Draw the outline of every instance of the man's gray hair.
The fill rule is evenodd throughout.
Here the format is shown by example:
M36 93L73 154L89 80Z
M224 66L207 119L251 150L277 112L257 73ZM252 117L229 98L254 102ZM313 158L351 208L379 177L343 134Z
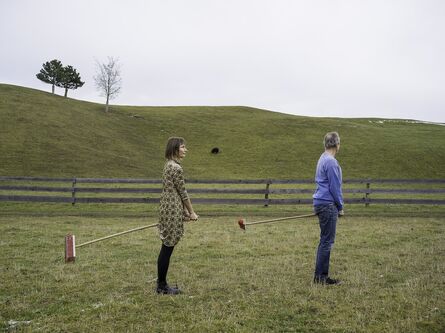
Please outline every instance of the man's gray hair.
M336 132L330 132L326 134L324 138L324 146L326 149L333 148L337 147L340 143L340 138L338 133Z

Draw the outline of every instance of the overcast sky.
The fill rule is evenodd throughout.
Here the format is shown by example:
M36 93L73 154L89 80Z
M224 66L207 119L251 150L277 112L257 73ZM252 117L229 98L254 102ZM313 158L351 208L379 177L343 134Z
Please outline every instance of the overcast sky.
M106 62L108 56L118 57L122 66L123 90L111 104L139 105L243 105L287 113L310 116L398 118L445 122L445 0L344 0L120 0L0 0L0 82L30 87L50 91L51 87L35 77L45 61L57 59L76 68L85 84L82 88L69 91L69 97L96 102L105 102L94 86L95 60ZM57 88L56 93L63 94L62 89Z

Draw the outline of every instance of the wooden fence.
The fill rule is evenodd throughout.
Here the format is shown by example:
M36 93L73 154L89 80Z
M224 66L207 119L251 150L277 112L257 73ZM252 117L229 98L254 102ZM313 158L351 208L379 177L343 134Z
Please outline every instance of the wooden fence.
M17 177L0 177L0 201L38 202L83 203L158 203L161 190L161 179L71 178ZM312 196L315 186L312 180L293 180L262 179L258 180L187 180L187 189L191 196L194 204L256 205L281 205L312 204ZM445 205L445 179L421 179L417 180L399 179L368 179L358 180L351 179L344 180L343 191L346 204L407 204Z

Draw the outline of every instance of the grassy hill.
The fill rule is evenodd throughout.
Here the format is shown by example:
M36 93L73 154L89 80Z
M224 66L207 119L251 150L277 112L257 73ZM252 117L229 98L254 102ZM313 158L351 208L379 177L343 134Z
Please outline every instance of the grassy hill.
M203 179L230 178L312 178L317 160L322 150L322 138L327 131L338 131L343 142L338 158L342 166L345 178L445 178L445 126L397 120L331 118L316 118L287 115L253 108L237 106L229 107L155 107L113 106L110 113L104 113L102 105L62 97L37 90L4 84L0 84L0 175L79 177L139 177L156 178L161 175L165 142L171 136L184 136L190 152L184 162L187 177ZM213 147L219 147L220 153L215 155L210 152Z

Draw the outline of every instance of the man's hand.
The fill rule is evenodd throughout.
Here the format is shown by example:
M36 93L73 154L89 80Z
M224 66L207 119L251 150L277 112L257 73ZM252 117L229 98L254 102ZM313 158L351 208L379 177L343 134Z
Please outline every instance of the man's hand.
M338 216L340 217L344 216L344 210L343 209L338 212Z

